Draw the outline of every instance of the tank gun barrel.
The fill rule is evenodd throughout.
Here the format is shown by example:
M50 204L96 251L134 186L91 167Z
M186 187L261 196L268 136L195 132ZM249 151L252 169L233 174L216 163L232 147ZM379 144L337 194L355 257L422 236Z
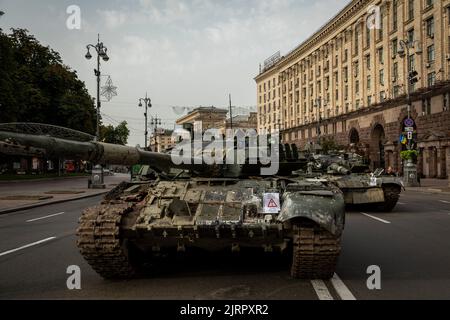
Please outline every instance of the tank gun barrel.
M172 162L169 154L156 153L147 151L134 147L97 142L85 142L40 135L34 135L4 131L0 131L0 153L7 154L14 154L23 153L27 151L50 158L53 157L60 157L88 161L99 164L115 164L122 165L149 164L153 167L161 171L167 171L172 167L176 167Z
M332 163L328 168L328 170L330 170L336 173L346 175L348 175L352 172L346 168L336 163Z

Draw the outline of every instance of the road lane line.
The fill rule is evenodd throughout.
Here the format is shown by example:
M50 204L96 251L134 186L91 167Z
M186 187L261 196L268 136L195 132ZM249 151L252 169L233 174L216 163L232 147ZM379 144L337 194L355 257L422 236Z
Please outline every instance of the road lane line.
M351 293L347 286L344 283L338 276L335 272L331 281L331 282L334 288L342 300L356 300L355 296Z
M320 301L321 300L334 300L327 287L324 281L322 280L311 280L311 283Z
M388 221L377 217L371 215L363 212L361 212L361 214L373 219L386 224L390 224L392 223Z
M0 253L0 257L5 255L10 254L14 252L28 248L42 243L50 241L56 239L56 237L50 237L45 239L29 244L25 245L15 249L10 250Z
M449 201L441 200L439 201L446 204L450 204L450 202Z
M25 222L32 222L48 218L61 215L65 213L66 212L61 212L59 213L53 214L45 216L38 218L28 220Z

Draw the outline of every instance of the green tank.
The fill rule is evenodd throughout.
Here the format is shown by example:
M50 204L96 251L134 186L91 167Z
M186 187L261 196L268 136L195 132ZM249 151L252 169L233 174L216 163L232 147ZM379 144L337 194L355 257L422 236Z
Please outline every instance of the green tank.
M387 212L393 211L400 197L401 191L405 189L401 178L384 174L384 170L380 169L371 172L368 164L363 157L355 153L336 152L329 154L309 154L309 168L304 172L310 177L318 177L331 182L341 189L344 195L345 202L348 207L361 207L365 210L373 210Z
M337 186L325 180L314 181L291 175L292 171L305 166L304 159L299 159L294 148L283 148L279 162L280 169L276 175L266 176L256 175L262 167L261 163L237 165L174 164L170 154L153 153L137 148L90 141L83 139L71 140L66 135L54 136L24 133L19 130L11 130L12 125L0 126L0 152L11 154L18 150L32 148L42 156L48 158L55 156L89 161L95 164L119 164L129 166L142 163L141 170L146 170L144 178L129 182L124 182L108 193L99 205L85 209L82 213L79 221L77 246L83 256L96 272L106 279L128 278L136 276L147 261L162 253L183 252L196 248L211 251L229 250L236 253L244 248L252 248L267 252L288 253L292 258L290 273L293 278L327 279L333 276L341 249L341 239L345 223L344 196Z

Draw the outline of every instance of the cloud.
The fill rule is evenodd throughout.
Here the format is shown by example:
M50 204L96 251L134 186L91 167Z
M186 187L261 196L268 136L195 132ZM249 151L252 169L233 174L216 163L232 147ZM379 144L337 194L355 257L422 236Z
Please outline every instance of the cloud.
M115 29L123 25L127 20L127 15L126 13L114 10L99 10L97 11L105 26L109 29Z

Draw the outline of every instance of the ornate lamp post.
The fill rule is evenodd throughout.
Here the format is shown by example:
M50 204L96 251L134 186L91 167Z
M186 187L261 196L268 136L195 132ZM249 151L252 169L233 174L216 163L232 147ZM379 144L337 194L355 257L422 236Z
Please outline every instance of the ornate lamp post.
M418 73L412 65L411 54L411 50L415 50L415 54L420 55L422 52L421 43L417 40L412 40L408 39L399 41L400 47L398 50L399 55L403 60L406 56L407 62L406 93L407 95L407 111L408 115L404 125L402 122L402 128L405 124L410 130L414 127L414 122L411 116L411 106L412 102L411 100L412 86L418 82ZM404 167L404 181L405 185L410 187L414 187L418 186L417 167L412 161L406 160ZM411 151L413 148L413 133L409 130L408 135L407 149Z
M143 107L142 101L145 105L145 114L144 112L145 120L145 149L147 149L148 145L148 108L150 108L152 107L151 103L151 99L147 97L147 92L145 98L140 98L139 101L139 107Z
M107 54L107 49L101 41L100 43L100 38L98 34L98 41L96 45L90 44L86 46L87 52L85 58L89 60L92 58L90 51L91 48L95 50L97 54L97 69L94 69L94 73L97 78L97 110L96 133L96 140L98 141L100 134L99 122L100 116L101 101L100 100L100 81L101 77L100 66L100 58L102 58L105 62L109 61L109 57Z
M97 113L96 122L96 132L95 141L98 141L100 137L100 110L101 106L100 95L100 81L101 77L100 66L100 57L106 62L109 60L109 56L107 54L107 49L100 40L99 34L98 36L98 41L96 45L89 44L86 46L87 52L85 58L89 60L92 58L90 51L91 48L95 50L97 54L97 69L94 69L94 73L97 78L97 101L96 115ZM105 188L103 172L103 169L101 165L96 165L92 170L92 176L89 182L89 187L94 189Z

